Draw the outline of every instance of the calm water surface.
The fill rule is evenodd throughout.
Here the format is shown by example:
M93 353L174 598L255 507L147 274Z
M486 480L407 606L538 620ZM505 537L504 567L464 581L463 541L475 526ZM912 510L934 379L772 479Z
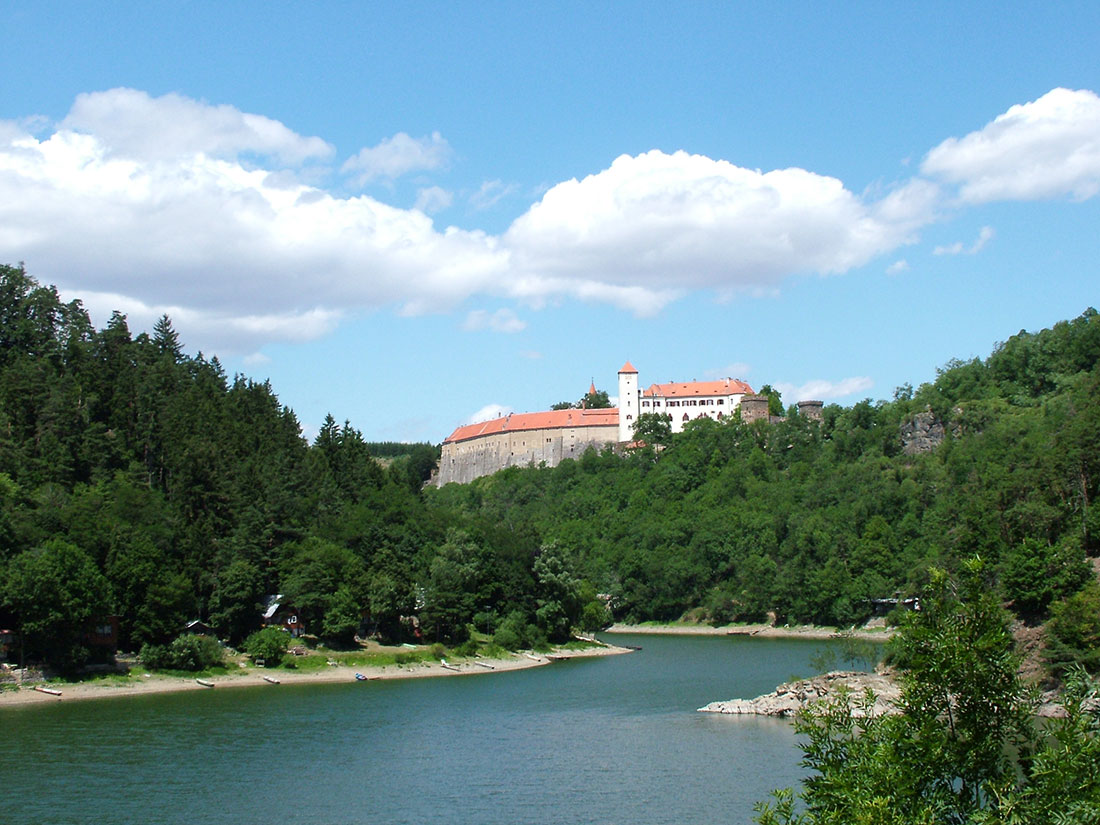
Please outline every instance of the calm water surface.
M791 726L784 721L699 714L696 708L712 700L759 695L792 676L812 673L808 660L828 642L717 637L615 636L607 640L644 648L635 654L564 662L537 669L472 677L219 690L0 710L0 823L182 823L439 824L594 823L641 825L751 822L753 804L775 787L798 783L800 754Z

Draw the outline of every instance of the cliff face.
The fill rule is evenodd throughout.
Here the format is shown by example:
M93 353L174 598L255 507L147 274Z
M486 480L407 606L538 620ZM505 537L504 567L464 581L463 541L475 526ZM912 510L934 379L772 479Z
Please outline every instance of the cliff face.
M902 423L900 427L903 454L913 455L934 450L945 439L945 427L930 410L913 415L911 419Z

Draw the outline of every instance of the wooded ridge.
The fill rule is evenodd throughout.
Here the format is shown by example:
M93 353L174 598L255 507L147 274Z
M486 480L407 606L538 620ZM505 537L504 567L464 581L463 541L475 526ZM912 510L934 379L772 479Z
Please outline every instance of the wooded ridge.
M117 616L119 650L168 644L196 617L235 645L259 627L266 596L280 594L310 633L347 644L357 632L460 644L474 629L511 648L567 638L572 628L596 628L613 616L630 621L691 617L714 622L774 620L847 626L867 620L879 599L916 594L934 565L949 568L980 555L992 570L1003 601L1029 623L1050 618L1047 648L1054 674L1075 660L1100 667L1100 593L1089 560L1100 552L1100 518L1094 506L1100 446L1100 322L1094 309L1042 332L1013 335L984 360L950 362L927 385L899 388L890 401L825 406L820 424L791 413L777 423L699 420L664 443L625 452L592 452L554 468L512 468L469 484L424 489L437 454L432 445L378 445L384 465L354 425L328 417L311 445L270 385L226 374L216 358L186 355L168 317L135 337L119 312L97 331L78 300L66 303L19 267L2 266L0 280L0 628L23 634L27 655L67 669L99 657L88 628ZM904 449L906 428L938 443L916 453Z

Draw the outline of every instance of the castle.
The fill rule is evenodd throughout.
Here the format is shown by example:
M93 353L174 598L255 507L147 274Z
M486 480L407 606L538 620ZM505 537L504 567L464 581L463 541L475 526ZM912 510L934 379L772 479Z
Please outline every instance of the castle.
M743 422L769 418L767 397L755 395L748 383L730 378L715 381L654 384L639 391L638 370L628 361L618 372L619 409L571 409L509 415L489 421L460 426L443 442L436 483L440 486L450 482L466 483L510 466L545 465L555 466L566 458L579 458L590 446L598 450L609 444L624 444L633 440L633 429L639 415L653 413L670 415L673 433L681 432L688 421L704 417L722 421L740 408ZM801 414L820 420L822 401L801 401L798 405Z

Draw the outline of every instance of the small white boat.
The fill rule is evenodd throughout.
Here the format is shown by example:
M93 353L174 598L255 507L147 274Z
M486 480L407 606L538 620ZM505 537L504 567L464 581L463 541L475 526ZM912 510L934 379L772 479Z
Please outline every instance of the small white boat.
M262 678L266 681L276 685L280 684L280 679L270 676L264 675Z
M33 688L35 691L59 697L63 694L60 690L45 687L36 684Z
M203 687L210 688L215 688L215 683L205 680L196 678L196 683Z

